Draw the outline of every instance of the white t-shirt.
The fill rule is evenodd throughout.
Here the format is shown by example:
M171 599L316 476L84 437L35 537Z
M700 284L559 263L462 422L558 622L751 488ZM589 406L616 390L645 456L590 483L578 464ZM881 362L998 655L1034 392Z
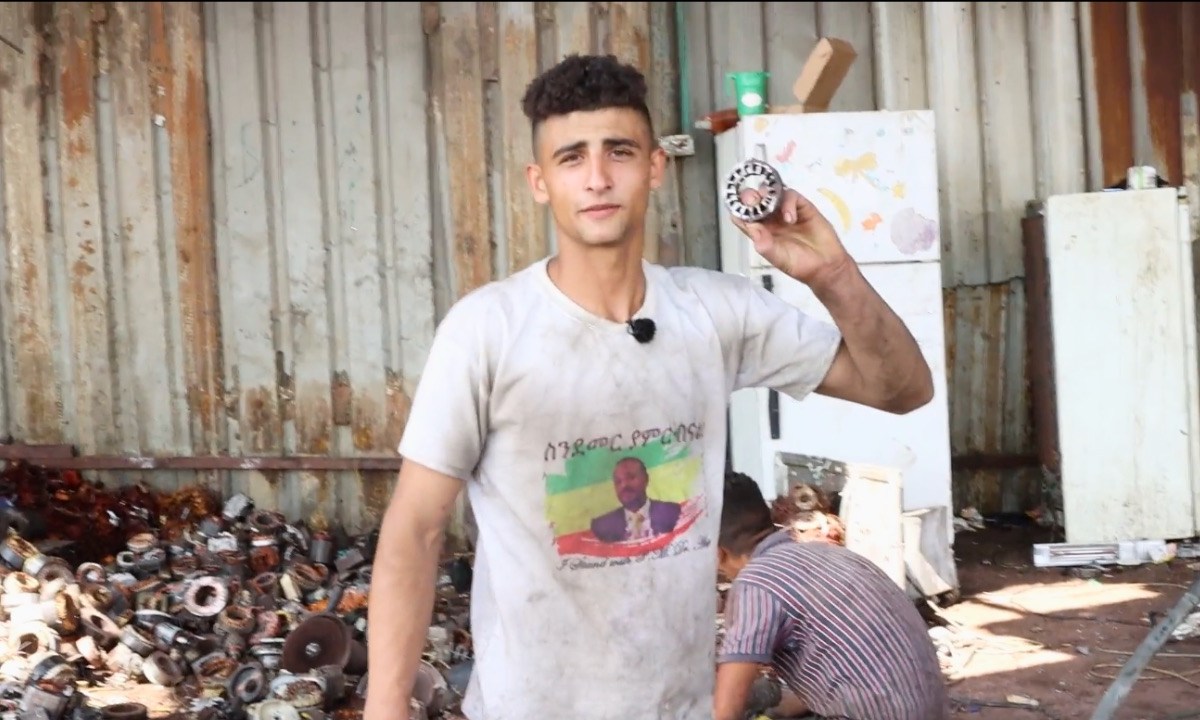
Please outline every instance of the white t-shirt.
M478 526L471 613L475 663L462 710L470 720L695 720L710 718L714 668L716 551L726 453L726 413L730 392L748 386L771 387L799 399L809 394L827 373L841 338L837 328L803 314L743 277L697 268L644 265L647 283L644 306L634 317L653 319L657 332L650 343L638 343L623 324L595 317L568 298L549 280L545 258L507 278L475 290L453 306L438 327L399 449L404 457L464 481ZM635 526L643 529L639 539L627 539Z

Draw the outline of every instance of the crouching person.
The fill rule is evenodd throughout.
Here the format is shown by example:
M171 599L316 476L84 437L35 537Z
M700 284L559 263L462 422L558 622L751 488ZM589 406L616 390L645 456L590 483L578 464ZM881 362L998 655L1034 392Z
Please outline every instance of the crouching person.
M770 665L785 685L786 718L795 716L857 720L945 720L950 716L946 686L926 625L907 594L868 559L840 545L824 542L798 542L773 524L770 509L755 483L744 474L730 473L726 479L719 542L719 571L731 585L725 606L725 636L719 653L714 702L714 720L743 720L750 687L759 676L761 665Z

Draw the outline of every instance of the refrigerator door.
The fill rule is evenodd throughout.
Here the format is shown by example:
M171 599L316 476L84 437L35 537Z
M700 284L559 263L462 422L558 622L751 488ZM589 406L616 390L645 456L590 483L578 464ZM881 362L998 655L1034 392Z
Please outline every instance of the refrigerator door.
M935 396L929 404L907 415L896 415L815 394L799 402L764 389L745 389L734 394L731 406L732 435L731 452L734 467L766 479L775 477L775 458L779 452L804 454L897 469L901 472L903 510L951 505L951 470L941 275L938 263L904 263L861 267L868 281L904 320L920 346L933 373ZM786 301L819 318L829 320L829 314L806 286L773 269L753 273L757 283L765 273L772 275L773 291ZM771 407L778 406L778 438L772 438Z
M1143 539L1178 539L1197 533L1197 496L1200 492L1200 395L1198 391L1192 241L1186 206L1175 187L1149 190L1074 194L1049 197L1045 204L1045 243L1048 265L1055 393L1066 543L1105 543Z
M860 263L936 262L941 258L936 137L933 112L924 110L762 115L745 119L735 130L737 159L758 158L767 161L779 171L784 182L812 201L836 228L851 255ZM770 267L751 247L747 247L746 266L753 268ZM721 170L727 173L734 164L722 157Z

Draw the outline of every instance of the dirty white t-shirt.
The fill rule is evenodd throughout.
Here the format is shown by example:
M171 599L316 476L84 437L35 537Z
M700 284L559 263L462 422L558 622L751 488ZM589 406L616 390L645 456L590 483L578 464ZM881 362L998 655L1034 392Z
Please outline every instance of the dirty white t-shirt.
M657 331L651 343L639 344L623 324L599 319L568 299L548 278L545 259L462 298L439 324L399 448L403 457L464 481L479 530L471 610L475 665L463 707L469 720L698 720L710 718L714 669L716 551L725 464L727 403L732 390L749 386L771 387L799 399L811 392L829 369L841 336L835 327L808 317L743 277L696 268L666 268L646 263L647 290L644 306L634 317L653 319ZM638 539L625 539L636 521L617 498L617 476L634 478L631 505L649 509L636 524L646 529Z

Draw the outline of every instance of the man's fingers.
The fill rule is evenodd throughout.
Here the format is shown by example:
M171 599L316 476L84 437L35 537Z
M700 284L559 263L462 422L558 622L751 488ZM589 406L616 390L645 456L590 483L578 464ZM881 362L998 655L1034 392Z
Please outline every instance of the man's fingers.
M743 204L752 207L758 205L761 199L761 196L755 189L745 188L739 191L739 198Z

